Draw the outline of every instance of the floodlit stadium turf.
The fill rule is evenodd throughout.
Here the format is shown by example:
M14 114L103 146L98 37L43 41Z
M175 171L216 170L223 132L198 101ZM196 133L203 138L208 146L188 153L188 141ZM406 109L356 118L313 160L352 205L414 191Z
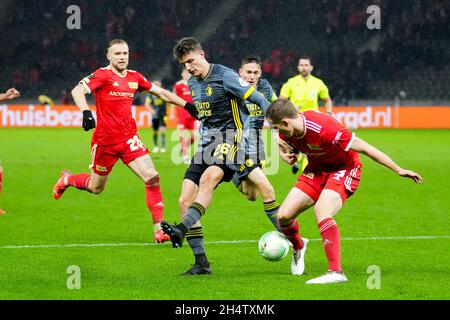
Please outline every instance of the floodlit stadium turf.
M306 256L306 275L294 276L290 274L291 254L280 262L272 263L264 260L258 253L257 239L272 228L262 209L261 199L250 203L229 184L223 184L215 192L212 204L203 219L207 252L213 267L213 276L185 277L178 276L194 262L187 242L181 249L173 249L170 244L156 245L152 243L152 228L145 201L144 185L120 161L114 168L104 194L94 195L70 188L58 202L52 198L52 188L63 168L75 172L86 171L89 163L90 134L78 129L0 129L0 155L4 168L4 182L0 205L8 213L0 217L0 299L450 299L450 228L448 190L450 178L450 131L375 131L361 130L356 134L386 152L402 166L419 172L424 178L423 185L416 185L363 157L364 167L360 187L336 218L341 233L343 268L349 280L346 284L318 286L305 285L305 281L325 273L327 265L318 230L311 209L299 217L302 236L311 239ZM160 175L166 209L165 216L170 222L179 221L178 198L186 165L175 165L170 162L170 152L152 156ZM281 202L296 180L287 165L281 164L279 173L269 177ZM82 288L71 290L67 288L69 266L80 266ZM152 147L150 129L139 130L144 143ZM380 288L368 289L377 285L374 272L378 267L380 272Z

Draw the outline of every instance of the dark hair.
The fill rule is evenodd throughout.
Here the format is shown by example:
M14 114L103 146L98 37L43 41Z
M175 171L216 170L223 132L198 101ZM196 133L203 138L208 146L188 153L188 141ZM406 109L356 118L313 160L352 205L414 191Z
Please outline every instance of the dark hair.
M313 61L311 57L307 55L304 55L300 57L299 60L301 59L308 60L309 60L310 64L313 65Z
M128 45L126 41L122 39L115 39L111 40L108 44L107 49L106 47L106 52L108 52L109 48L116 44L126 44Z
M266 116L273 124L277 124L281 123L282 119L285 118L295 119L298 115L298 111L291 101L283 98L279 98L272 102L267 111Z
M186 37L177 41L177 42L173 49L173 57L179 60L184 56L189 53L194 51L198 51L202 50L202 47L200 43L196 38L192 37Z
M255 63L259 65L261 68L261 60L259 56L255 55L248 55L243 58L241 63L241 67L246 64L251 63Z

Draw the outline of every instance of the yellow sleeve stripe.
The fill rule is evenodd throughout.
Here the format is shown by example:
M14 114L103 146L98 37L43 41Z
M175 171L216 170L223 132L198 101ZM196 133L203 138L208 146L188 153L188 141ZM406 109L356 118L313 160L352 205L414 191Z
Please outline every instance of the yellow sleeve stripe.
M232 109L233 119L235 123L236 127L236 133L235 140L236 142L240 142L242 138L243 134L242 128L243 128L242 122L240 118L239 108L235 99L231 99L231 103Z
M255 90L256 89L252 86L251 85L247 92L243 95L242 99L244 100L248 100L247 99Z

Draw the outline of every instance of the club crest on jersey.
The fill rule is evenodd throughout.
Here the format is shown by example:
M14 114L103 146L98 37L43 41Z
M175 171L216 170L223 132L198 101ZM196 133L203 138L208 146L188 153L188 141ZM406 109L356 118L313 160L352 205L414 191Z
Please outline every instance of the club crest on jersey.
M138 89L138 83L136 82L128 82L129 87L132 89Z
M319 146L310 144L307 144L310 149L313 150L321 150L323 149Z
M254 161L251 159L247 159L246 162L246 166L248 167L252 167L254 165Z
M213 94L213 90L211 86L209 84L206 89L206 94L207 96L211 96Z

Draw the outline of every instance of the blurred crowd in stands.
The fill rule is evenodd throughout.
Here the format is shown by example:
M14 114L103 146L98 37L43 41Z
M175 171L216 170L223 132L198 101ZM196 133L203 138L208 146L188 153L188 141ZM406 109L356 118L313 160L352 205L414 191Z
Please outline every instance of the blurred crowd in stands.
M275 89L279 89L286 80L297 73L297 57L306 54L314 57L314 73L321 77L329 86L331 95L343 101L358 98L372 98L371 82L385 79L396 80L418 70L439 70L443 64L448 65L450 37L450 1L442 0L395 1L365 0L269 0L265 1L249 0L237 5L233 12L203 44L210 61L238 68L241 58L248 54L259 54L263 61L263 75L272 82ZM114 38L125 38L131 46L130 67L148 74L150 80L160 66L172 60L171 49L178 38L198 33L206 19L223 1L164 0L138 1L116 0L78 1L81 11L81 30L66 29L67 7L73 3L65 0L55 2L50 6L43 6L41 1L22 1L12 1L0 23L2 30L0 57L6 66L0 76L0 81L4 87L15 86L23 92L47 92L58 100L64 99L70 101L67 93L79 79L99 67L106 65L104 49L108 41ZM370 30L365 26L369 15L366 11L369 5L378 5L381 9L381 30ZM172 70L163 81L168 86L177 80L179 72L172 61Z

